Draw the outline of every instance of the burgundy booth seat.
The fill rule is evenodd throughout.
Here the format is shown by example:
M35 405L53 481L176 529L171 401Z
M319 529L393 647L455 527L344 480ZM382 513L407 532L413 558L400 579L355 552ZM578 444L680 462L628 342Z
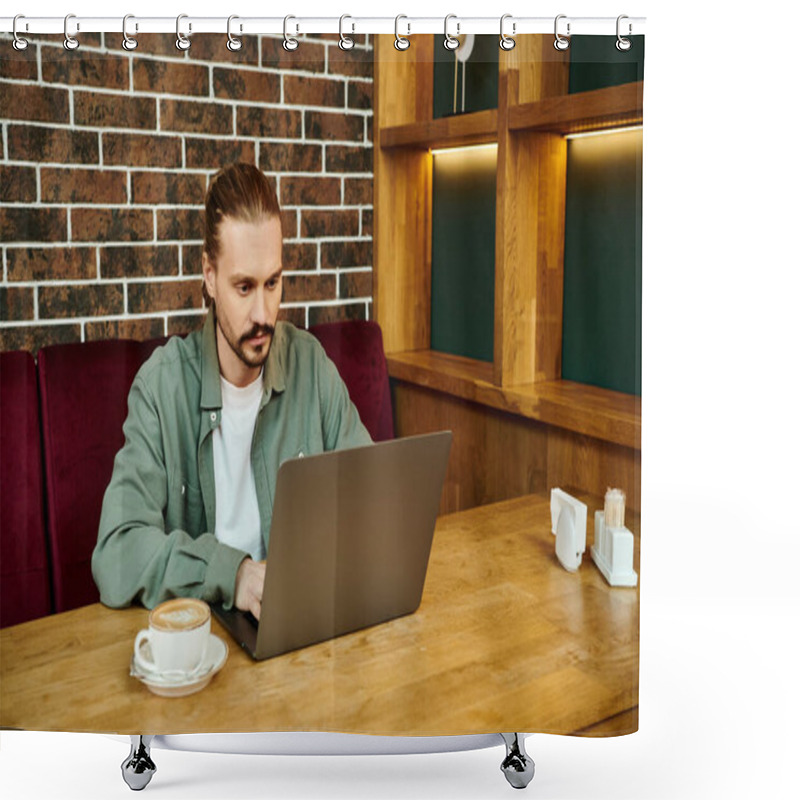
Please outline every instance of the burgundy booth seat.
M38 352L38 366L41 397L48 532L52 561L55 610L59 612L98 601L99 595L91 573L91 557L96 541L103 496L111 477L114 457L124 442L122 427L127 414L127 397L136 372L156 347L167 340L157 339L148 341L114 340L47 346Z
M335 363L364 424L375 442L394 438L394 431L389 380L381 330L377 323L370 321L345 321L315 325L308 330L320 341L328 356Z
M0 627L18 624L51 613L49 568L45 533L39 407L34 358L27 351L0 352Z

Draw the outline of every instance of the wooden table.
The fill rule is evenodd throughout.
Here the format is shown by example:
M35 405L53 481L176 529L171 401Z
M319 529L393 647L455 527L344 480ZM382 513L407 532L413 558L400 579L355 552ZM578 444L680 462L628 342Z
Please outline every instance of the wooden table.
M0 631L0 727L39 730L132 733L166 733L300 730L413 735L458 734L515 731L614 735L636 731L638 695L638 589L609 588L589 557L594 511L601 499L582 497L589 505L589 529L583 565L577 573L567 573L555 559L547 496L533 495L439 517L422 603L415 614L262 662L253 662L214 621L212 630L229 643L229 662L204 691L184 698L159 698L128 674L135 632L147 624L147 611L139 607L115 611L96 604ZM628 520L636 535L636 567L638 571L638 520Z

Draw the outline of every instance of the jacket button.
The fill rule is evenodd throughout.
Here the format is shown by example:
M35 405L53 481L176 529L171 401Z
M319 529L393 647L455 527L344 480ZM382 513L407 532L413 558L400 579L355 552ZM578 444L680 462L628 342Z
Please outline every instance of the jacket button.
M217 413L216 412L212 412L210 415L211 423L216 422L217 417Z

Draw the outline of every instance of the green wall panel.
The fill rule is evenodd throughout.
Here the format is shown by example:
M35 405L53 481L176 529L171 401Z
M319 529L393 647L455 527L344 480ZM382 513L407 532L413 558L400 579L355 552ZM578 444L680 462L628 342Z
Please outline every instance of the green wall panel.
M608 87L643 80L644 50L644 36L631 36L631 49L623 53L615 48L616 36L576 36L571 38L569 51L570 59L569 92L574 93Z
M434 155L433 164L431 314L431 349L491 362L493 358L496 186L497 148L481 148Z
M453 116L454 90L455 86L456 113L461 113L462 103L462 86L466 87L464 94L464 113L473 112L498 107L498 72L499 56L498 37L489 35L476 35L472 52L465 65L458 61L457 70L457 86L456 81L454 53L445 49L442 44L443 37L437 37L434 49L434 73L433 118Z
M634 394L641 394L641 214L642 138L640 130L570 140L568 145L567 192L565 231L564 295L562 358L562 378Z

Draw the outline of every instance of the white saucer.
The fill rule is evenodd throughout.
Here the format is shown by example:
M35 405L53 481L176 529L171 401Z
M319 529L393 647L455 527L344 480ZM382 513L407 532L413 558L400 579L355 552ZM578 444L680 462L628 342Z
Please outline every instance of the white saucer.
M182 697L202 690L220 670L226 662L228 654L227 644L215 634L211 634L205 658L197 672L190 677L177 678L172 675L166 675L148 670L142 666L134 654L131 660L130 671L131 676L138 679L147 686L149 690L155 694L166 697Z

